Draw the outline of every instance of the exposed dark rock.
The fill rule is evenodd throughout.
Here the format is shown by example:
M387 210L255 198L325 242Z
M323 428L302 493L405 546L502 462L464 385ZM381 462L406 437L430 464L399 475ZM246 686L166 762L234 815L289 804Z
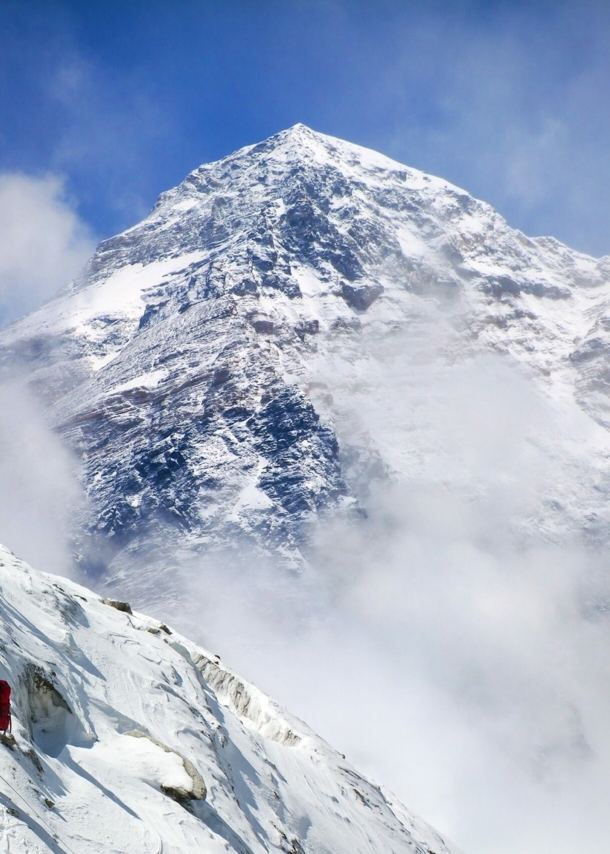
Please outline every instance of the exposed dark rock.
M102 598L102 603L118 610L124 612L128 614L132 614L132 610L129 603L117 600L113 600L105 598Z
M301 321L294 326L295 331L301 340L304 340L307 335L317 335L319 332L320 326L318 318L307 321Z
M260 334L273 334L274 330L274 323L269 320L260 319L252 321L252 325L256 332Z
M354 286L347 283L343 283L341 291L341 295L345 301L352 309L364 312L372 305L383 292L384 288L379 284L375 284Z

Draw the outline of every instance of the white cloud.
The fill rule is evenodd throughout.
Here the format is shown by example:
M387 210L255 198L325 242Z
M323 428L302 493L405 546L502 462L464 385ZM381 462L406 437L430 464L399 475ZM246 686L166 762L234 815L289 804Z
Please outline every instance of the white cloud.
M601 555L567 532L555 542L552 526L543 527L550 499L584 501L577 482L590 474L573 468L572 449L587 440L589 425L542 398L529 378L497 356L444 366L402 340L371 359L368 379L361 364L349 364L344 380L364 433L383 438L383 421L398 423L412 458L410 476L379 484L368 501L366 522L331 525L321 532L318 553L300 577L285 576L251 555L185 568L183 578L192 578L179 606L164 608L162 616L199 639L314 727L357 766L396 791L402 799L472 854L551 851L563 854L582 848L601 850L610 828L604 797L610 766L610 740L605 722L610 714L610 623L603 614L609 596ZM333 365L335 404L345 403L339 367ZM397 418L389 419L382 401L391 401ZM425 335L421 347L435 351Z
M40 406L21 384L14 382L0 385L0 541L39 570L65 575L72 574L69 541L70 531L82 500L82 494L78 481L78 462L64 447L59 437L50 429Z
M0 174L0 323L5 324L35 308L71 279L91 256L94 246L93 236L65 194L64 182L60 176L51 174L38 177L15 173Z

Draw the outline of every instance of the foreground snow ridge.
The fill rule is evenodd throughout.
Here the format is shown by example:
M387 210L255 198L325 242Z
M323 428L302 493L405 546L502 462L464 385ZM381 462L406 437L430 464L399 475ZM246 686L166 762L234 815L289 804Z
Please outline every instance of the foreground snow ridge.
M13 685L13 735L0 743L0 837L3 851L63 854L188 854L195 852L285 852L289 854L383 854L450 854L451 850L433 830L410 814L391 794L362 777L332 748L255 687L224 666L219 659L155 621L61 578L39 573L0 546L0 675Z

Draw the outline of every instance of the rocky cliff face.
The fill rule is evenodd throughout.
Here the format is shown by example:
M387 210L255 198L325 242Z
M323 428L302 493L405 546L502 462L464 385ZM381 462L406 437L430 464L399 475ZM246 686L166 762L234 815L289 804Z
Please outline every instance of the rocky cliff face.
M0 357L6 371L21 370L48 406L53 425L81 457L89 505L77 551L83 564L109 575L128 592L137 565L139 590L153 579L158 590L177 558L239 547L297 570L306 555L313 525L331 514L363 519L370 484L394 476L447 478L418 414L422 395L454 366L493 352L516 366L552 405L584 412L597 449L586 462L573 449L580 437L565 439L567 473L558 478L537 521L551 533L565 526L587 528L595 540L608 536L608 385L607 372L610 259L593 260L548 238L529 238L510 228L493 209L456 187L369 151L298 126L194 171L177 187L162 195L146 220L100 245L81 277L39 310L0 335ZM436 366L424 382L421 364Z

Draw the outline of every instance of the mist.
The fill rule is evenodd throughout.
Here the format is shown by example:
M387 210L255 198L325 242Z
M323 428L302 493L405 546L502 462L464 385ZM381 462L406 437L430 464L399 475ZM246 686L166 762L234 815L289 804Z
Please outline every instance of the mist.
M323 521L303 575L291 578L258 561L212 560L187 569L183 604L166 618L298 714L359 768L376 778L470 854L585 850L601 850L610 829L606 798L610 767L610 678L607 560L584 534L584 518L607 501L600 484L607 473L595 450L609 446L604 432L572 403L555 403L531 377L502 356L446 358L450 334L409 342L402 338L366 349L348 365L330 365L325 376L333 388L335 421L343 447L356 442L368 458L378 454L386 469L361 491L367 518Z
M185 564L172 579L173 602L156 615L199 642L309 723L354 765L382 783L469 854L501 854L601 850L610 829L606 798L610 767L610 635L607 561L599 544L607 534L609 436L573 403L555 394L504 356L457 353L450 326L431 331L426 323L421 334L358 345L351 358L321 359L318 376L321 394L352 467L364 515L321 519L303 573L291 575L247 553ZM0 540L38 569L71 575L72 534L82 505L77 464L48 425L41 410L26 390L16 384L0 388Z
M600 851L610 830L606 796L610 774L610 663L609 582L603 549L610 535L610 436L572 401L501 354L476 355L453 313L422 308L403 331L380 340L373 334L342 343L337 354L323 353L310 365L315 408L334 426L363 515L321 519L302 574L291 575L249 553L185 563L171 579L173 602L156 615L211 650L306 721L359 768L388 787L469 854L538 854L543 849L562 854L583 848ZM23 387L15 383L0 388L0 541L40 570L72 575L72 540L84 498L80 490L78 465L48 424L41 408ZM29 298L41 299L43 291L32 287Z
M84 497L80 486L78 462L66 448L48 424L41 406L20 382L0 383L0 542L38 570L73 577L72 534Z
M67 196L61 176L51 173L41 176L12 173L0 174L0 326L5 325L37 307L71 279L91 255L95 245L91 231L79 216L74 204Z

